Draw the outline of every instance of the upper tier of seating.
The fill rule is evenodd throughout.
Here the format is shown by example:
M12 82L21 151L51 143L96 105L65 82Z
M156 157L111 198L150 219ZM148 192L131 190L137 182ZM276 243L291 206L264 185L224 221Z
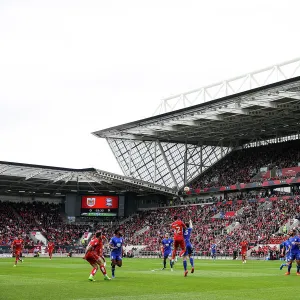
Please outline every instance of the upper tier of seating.
M194 189L200 189L234 185L238 183L248 183L252 181L252 178L260 172L260 168L265 167L269 169L276 167L281 168L294 167L298 166L298 162L300 161L300 140L288 142L253 148L249 148L232 152L219 161L196 179L191 182L190 187Z

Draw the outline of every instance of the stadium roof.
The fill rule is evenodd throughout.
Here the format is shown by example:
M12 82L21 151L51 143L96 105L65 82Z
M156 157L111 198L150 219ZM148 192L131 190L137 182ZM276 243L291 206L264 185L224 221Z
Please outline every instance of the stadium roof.
M27 195L62 196L68 193L89 194L117 193L134 192L138 194L143 194L156 193L170 195L174 195L175 191L166 187L136 179L130 178L96 169L92 168L82 169L74 169L53 167L0 161L0 195L11 195L18 194Z
M204 87L164 99L156 112L161 114L141 120L97 131L93 133L96 137L106 138L122 170L125 175L177 189L181 188L234 149L240 146L256 146L270 142L278 142L290 139L299 139L300 123L300 58L293 60Z
M95 136L106 138L116 138L146 141L153 141L158 140L162 142L185 143L193 144L197 145L201 144L214 146L219 145L221 140L223 146L228 147L238 144L243 145L251 142L257 139L264 140L274 138L279 138L285 136L299 133L300 127L300 77L294 78L250 90L186 108L118 126L94 132Z

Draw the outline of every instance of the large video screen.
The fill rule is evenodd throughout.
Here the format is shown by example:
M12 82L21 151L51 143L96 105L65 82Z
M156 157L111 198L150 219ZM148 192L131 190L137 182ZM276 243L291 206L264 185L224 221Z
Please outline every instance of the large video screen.
M119 202L119 197L117 196L97 196L92 195L88 196L82 196L81 203L81 216L102 217L108 217L113 216L111 217L117 216L118 212Z

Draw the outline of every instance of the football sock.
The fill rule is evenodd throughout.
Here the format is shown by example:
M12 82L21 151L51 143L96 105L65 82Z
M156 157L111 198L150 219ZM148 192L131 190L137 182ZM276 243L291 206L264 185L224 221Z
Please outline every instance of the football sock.
M173 268L173 265L174 263L171 259L170 261L170 267Z
M97 270L97 268L93 268L91 272L91 275L94 276L96 274Z
M106 276L106 268L104 266L100 266L100 269L104 276L105 274Z
M300 271L300 266L298 264L297 266L297 273L299 273Z
M176 250L174 249L172 253L172 260L174 260L176 255Z
M190 257L190 263L193 268L194 266L194 261L193 257Z
M164 268L166 268L166 259L165 257L163 262Z
M289 273L292 267L292 264L289 264L288 267L288 271Z
M112 276L115 276L115 266L112 266Z
M186 272L187 268L187 261L186 260L184 261L183 262L184 269Z

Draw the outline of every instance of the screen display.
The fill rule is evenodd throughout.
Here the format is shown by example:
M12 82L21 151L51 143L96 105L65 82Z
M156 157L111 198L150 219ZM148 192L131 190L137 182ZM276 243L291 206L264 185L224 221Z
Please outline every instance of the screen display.
M119 204L119 197L117 196L97 196L92 195L88 196L82 196L81 203L81 216L87 216L96 217L101 216L105 217L110 216L117 216Z

